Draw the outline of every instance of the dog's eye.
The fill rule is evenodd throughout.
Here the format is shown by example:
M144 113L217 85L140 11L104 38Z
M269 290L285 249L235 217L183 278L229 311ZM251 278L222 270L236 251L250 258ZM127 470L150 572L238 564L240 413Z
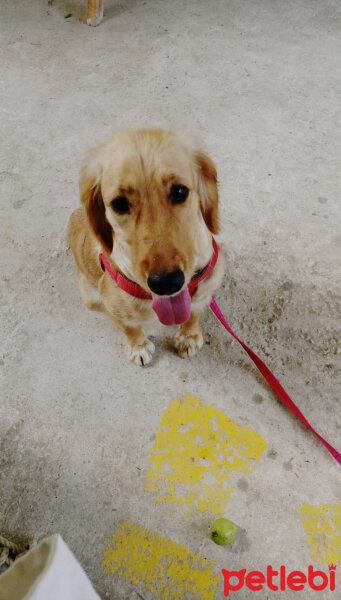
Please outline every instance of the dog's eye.
M184 202L188 196L189 192L189 190L186 186L182 185L172 185L170 194L171 200L173 204L179 204Z
M113 200L111 204L112 209L117 213L120 214L124 214L129 213L130 206L129 203L128 199L124 196L119 196Z

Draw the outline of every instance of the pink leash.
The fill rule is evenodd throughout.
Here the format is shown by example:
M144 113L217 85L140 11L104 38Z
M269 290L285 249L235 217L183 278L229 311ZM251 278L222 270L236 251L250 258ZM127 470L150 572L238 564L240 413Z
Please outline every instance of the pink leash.
M248 354L275 393L284 403L315 435L324 445L337 462L341 465L341 454L334 448L315 430L296 405L264 362L242 341L238 337L231 328L219 308L214 298L211 299L210 307L216 316L220 321L228 332L237 340Z
M266 365L249 347L244 344L232 330L219 308L213 297L210 304L211 309L226 329L242 346L248 354L271 387L277 395L286 405L315 435L320 440L335 459L341 466L341 454L334 448L315 430L304 416ZM151 299L152 295L144 290L141 286L131 281L113 267L102 252L99 256L100 263L103 271L108 271L109 274L119 287L131 295L143 299ZM205 268L200 276L192 278L188 286L191 296L193 295L200 281L207 277L214 268L217 261L219 249L213 237L212 239L213 247L213 254L210 262Z

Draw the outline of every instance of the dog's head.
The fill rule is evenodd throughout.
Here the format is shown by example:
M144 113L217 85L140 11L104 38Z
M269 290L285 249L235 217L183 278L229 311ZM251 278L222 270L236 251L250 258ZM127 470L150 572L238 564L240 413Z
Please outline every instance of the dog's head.
M139 130L122 132L115 139L92 152L84 162L80 177L80 189L81 199L85 206L90 225L105 250L126 276L138 283L146 290L158 296L171 296L178 293L189 281L197 269L206 265L212 250L211 234L218 234L218 194L216 169L212 160L197 147L190 138L173 132L160 130Z

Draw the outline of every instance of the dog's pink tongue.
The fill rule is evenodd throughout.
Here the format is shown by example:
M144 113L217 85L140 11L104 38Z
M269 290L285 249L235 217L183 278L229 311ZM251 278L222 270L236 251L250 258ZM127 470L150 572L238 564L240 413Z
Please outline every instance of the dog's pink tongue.
M161 323L168 326L180 324L184 323L189 319L191 311L191 298L187 287L182 292L174 296L168 297L153 296L152 307L156 313Z

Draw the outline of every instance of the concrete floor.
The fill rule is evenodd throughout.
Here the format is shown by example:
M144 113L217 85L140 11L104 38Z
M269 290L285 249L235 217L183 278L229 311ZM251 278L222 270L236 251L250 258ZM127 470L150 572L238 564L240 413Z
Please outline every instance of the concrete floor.
M189 360L180 360L172 349L172 331L163 328L155 337L157 351L151 367L141 369L124 359L123 340L102 314L90 313L81 302L73 260L65 238L68 217L78 203L77 175L85 150L123 128L151 125L184 128L198 133L217 164L221 183L222 239L230 250L229 271L216 298L233 327L266 361L310 421L335 447L341 448L340 390L341 224L337 115L340 86L337 49L340 6L336 0L238 1L105 0L105 19L97 29L85 26L85 3L68 0L1 0L0 25L3 54L1 73L1 261L3 398L1 404L1 530L17 535L41 537L60 532L99 589L111 599L182 598L171 591L152 594L144 581L102 571L103 552L125 518L215 562L215 570L265 569L268 564L306 571L309 564L328 570L321 553L315 560L299 515L301 505L340 505L341 469L322 446L276 399L243 352L208 311L202 323L206 342L200 354ZM239 539L230 549L218 547L208 539L208 528L215 515L195 509L189 518L183 506L169 514L170 507L144 488L150 453L161 420L169 405L186 391L238 423L259 433L267 444L253 473L232 472L228 484L234 488L223 512L240 526ZM280 597L266 589L256 595L245 588L229 596L238 599ZM214 598L223 598L223 580L221 574ZM189 592L182 600L210 597ZM289 589L281 597L296 599L297 594ZM317 598L336 597L336 593L323 592ZM337 573L337 585L341 594L341 573ZM308 589L299 598L312 598Z

